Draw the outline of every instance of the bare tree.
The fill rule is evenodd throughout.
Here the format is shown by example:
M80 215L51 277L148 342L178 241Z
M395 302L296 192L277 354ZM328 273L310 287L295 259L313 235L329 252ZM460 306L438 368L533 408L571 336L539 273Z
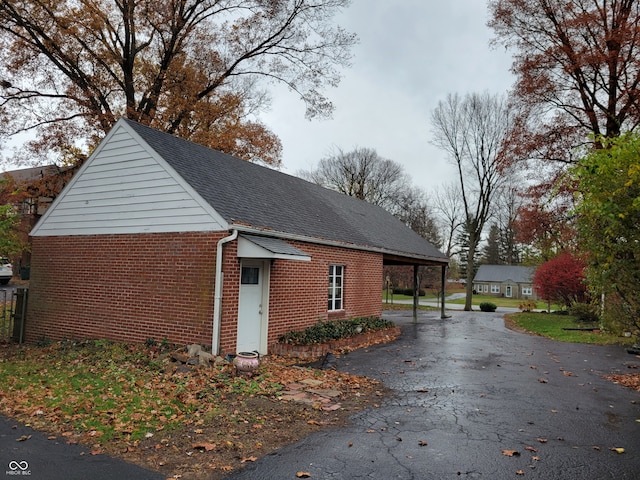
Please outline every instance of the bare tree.
M435 196L434 209L440 220L443 240L443 247L447 256L452 256L457 245L457 239L459 231L463 224L463 207L457 183L449 183L436 191Z
M429 203L429 198L423 190L412 185L411 180L400 164L382 157L372 148L356 148L348 152L338 149L331 155L320 160L316 168L311 170L298 172L298 175L312 182L382 207L433 244L440 247L442 242L437 227L436 220Z
M421 189L417 187L408 187L396 198L395 205L391 206L389 211L418 234L429 241L438 248L442 248L442 238L439 231L437 219L432 209L428 195Z
M308 180L323 186L377 205L389 210L396 206L397 200L410 184L410 180L404 171L402 166L391 160L380 157L374 149L368 148L357 148L348 152L338 149L333 154L320 160L317 167L313 170L299 172L299 175Z
M473 93L462 98L456 94L449 94L445 102L441 101L432 113L433 138L432 143L446 152L457 169L459 186L459 192L464 209L463 229L468 233L469 249L467 257L467 277L465 310L471 310L475 256L485 224L492 214L493 202L505 178L501 174L501 156L512 125L512 111L504 96Z

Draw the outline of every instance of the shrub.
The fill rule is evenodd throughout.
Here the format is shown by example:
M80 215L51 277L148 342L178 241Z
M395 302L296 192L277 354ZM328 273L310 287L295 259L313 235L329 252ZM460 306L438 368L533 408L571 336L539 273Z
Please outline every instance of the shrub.
M287 332L279 337L279 342L296 345L305 345L325 343L359 334L364 332L381 330L393 326L393 322L377 317L364 317L347 320L329 321L324 322L320 320L314 325L301 330Z
M483 302L479 304L479 306L480 310L484 312L495 312L497 308L498 307L494 304L490 302Z
M536 302L529 300L528 300L520 302L518 309L519 308L522 312L530 312L536 308Z
M635 335L640 334L640 320L636 315L637 309L627 303L617 294L610 294L606 296L605 304L605 308L602 319L602 327L609 332L619 335L630 331Z
M413 296L413 288L399 288L399 287L393 289L393 294L400 294L409 296ZM425 290L421 289L419 289L418 294L418 296L425 296Z
M590 323L590 324L599 322L599 317L594 306L587 303L583 303L575 302L570 306L569 310L569 314L577 318L574 320L578 323Z

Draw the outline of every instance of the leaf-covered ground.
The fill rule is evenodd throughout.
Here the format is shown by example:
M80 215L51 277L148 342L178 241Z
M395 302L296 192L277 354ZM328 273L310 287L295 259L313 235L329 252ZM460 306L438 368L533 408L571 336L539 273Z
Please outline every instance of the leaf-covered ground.
M617 383L626 387L631 388L639 392L640 392L640 373L635 373L631 374L611 375L604 377L609 380Z
M376 403L383 394L381 385L371 380L330 370L320 370L292 365L290 361L271 357L264 359L256 375L250 378L236 375L233 366L187 368L172 361L169 349L98 341L56 343L45 347L0 345L0 413L49 433L52 439L87 445L93 454L110 454L161 472L169 478L196 479L216 479L314 431L346 424L351 413ZM328 404L307 398L305 403L286 399L285 390L302 382L311 382L319 388L339 394Z

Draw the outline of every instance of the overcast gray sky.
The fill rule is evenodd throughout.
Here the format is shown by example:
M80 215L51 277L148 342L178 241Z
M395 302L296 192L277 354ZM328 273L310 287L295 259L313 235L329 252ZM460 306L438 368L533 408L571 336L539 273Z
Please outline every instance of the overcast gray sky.
M415 185L429 190L455 179L453 168L447 161L444 153L430 145L431 131L430 116L437 103L449 93L491 92L504 93L510 88L514 80L509 71L511 56L501 48L488 45L494 33L486 26L487 10L485 0L353 0L352 5L336 20L347 30L358 34L361 43L354 49L353 66L345 71L340 87L327 91L336 108L332 120L305 120L304 105L292 92L275 89L271 111L260 116L267 126L279 136L283 145L283 172L292 174L313 168L320 159L330 154L335 147L348 151L356 147L374 148L381 156L400 163L412 177Z

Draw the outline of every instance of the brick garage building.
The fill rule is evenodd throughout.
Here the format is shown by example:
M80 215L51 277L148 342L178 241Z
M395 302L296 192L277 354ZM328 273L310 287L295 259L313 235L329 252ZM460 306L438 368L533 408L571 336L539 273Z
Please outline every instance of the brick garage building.
M151 339L211 345L214 353L258 350L264 354L283 332L312 325L320 319L342 319L380 314L384 264L437 265L444 271L449 258L382 209L291 176L223 154L121 118L30 233L33 241L29 303L26 327L27 339L100 338L141 342Z

